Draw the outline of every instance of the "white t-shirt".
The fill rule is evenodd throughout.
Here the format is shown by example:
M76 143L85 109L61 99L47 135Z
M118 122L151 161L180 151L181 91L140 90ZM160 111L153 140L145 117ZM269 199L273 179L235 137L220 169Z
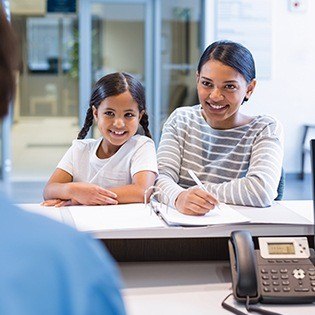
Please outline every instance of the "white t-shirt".
M133 175L141 171L151 171L158 174L155 148L154 143L150 138L140 135L135 135L122 145L120 149L112 156L106 159L98 159L96 152L103 138L96 139L92 139L74 140L72 144L57 166L58 167L73 176L73 182L86 182L96 184L104 188L116 187L131 184Z

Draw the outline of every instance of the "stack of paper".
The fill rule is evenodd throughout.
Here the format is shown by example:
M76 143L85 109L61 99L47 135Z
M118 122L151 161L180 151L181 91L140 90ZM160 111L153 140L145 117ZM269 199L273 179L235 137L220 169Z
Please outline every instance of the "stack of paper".
M145 204L138 203L136 204L126 204L102 206L74 206L68 207L76 227L79 231L92 232L110 230L134 229L149 228L154 228L165 227L164 222L160 220L158 216L152 211L148 205L146 208Z

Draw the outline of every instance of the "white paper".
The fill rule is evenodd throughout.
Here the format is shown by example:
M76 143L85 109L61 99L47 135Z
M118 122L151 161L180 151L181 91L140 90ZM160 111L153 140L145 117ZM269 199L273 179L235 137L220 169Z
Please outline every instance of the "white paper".
M62 216L60 208L52 207L46 207L39 204L18 204L20 205L16 205L24 210L31 212L48 217L54 220L61 222L63 222Z
M210 211L203 216L197 216L185 215L173 208L169 207L168 208L164 205L158 206L157 209L160 213L164 220L170 225L195 226L213 225L230 224L242 223L251 221L250 219L241 214L237 211L234 210L226 204L220 203L220 209L216 208Z
M74 206L68 207L74 221L76 228L81 231L87 232L91 232L109 230L136 229L147 228L158 228L165 227L164 222L152 211L148 205L146 208L145 204L138 203L136 204L126 204L102 206Z

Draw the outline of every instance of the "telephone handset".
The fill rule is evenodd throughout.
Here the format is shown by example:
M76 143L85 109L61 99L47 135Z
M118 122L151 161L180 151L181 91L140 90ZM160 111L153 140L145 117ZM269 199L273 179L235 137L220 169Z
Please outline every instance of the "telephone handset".
M229 243L229 248L232 278L233 294L236 300L242 302L250 301L250 303L311 303L315 301L315 270L314 266L310 260L310 252L306 237L278 237L258 238L260 250L255 250L251 235L248 231L233 231Z

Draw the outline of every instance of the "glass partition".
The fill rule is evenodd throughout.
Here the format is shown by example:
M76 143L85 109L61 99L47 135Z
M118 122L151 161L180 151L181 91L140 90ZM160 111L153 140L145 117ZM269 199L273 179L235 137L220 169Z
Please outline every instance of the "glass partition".
M12 145L12 180L47 180L60 159L76 136L78 128L78 23L76 15L47 15L43 17L37 17L12 13L11 18L13 28L17 32L22 60L17 79L17 93L13 113L13 121L11 133Z
M176 108L182 106L193 105L199 103L196 90L196 70L202 47L201 38L201 13L202 1L189 0L187 1L171 1L163 0L161 4L162 25L161 32L161 107L160 111L161 119L161 127L171 112Z

